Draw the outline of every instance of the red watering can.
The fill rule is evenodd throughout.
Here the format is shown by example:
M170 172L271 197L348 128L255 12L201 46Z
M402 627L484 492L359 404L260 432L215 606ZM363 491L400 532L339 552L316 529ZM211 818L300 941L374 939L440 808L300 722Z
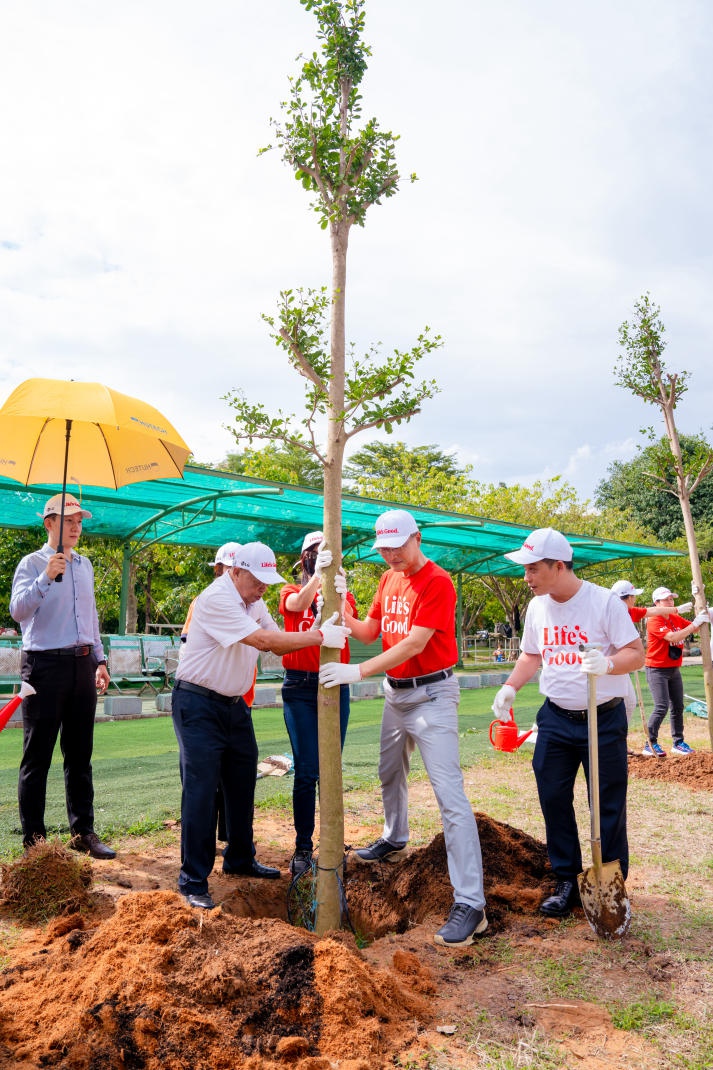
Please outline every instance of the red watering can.
M489 729L489 737L492 744L495 749L506 752L512 752L519 748L531 735L534 729L519 734L518 727L514 721L502 721L497 719L491 722Z
M20 692L16 695L0 710L0 732L5 728L13 714L20 705L24 698L36 693L35 689L26 681L21 684Z

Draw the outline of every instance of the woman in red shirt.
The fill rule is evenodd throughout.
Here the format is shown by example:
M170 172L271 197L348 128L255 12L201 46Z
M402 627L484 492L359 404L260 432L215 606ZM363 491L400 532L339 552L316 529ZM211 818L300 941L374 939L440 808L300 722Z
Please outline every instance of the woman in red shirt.
M683 682L680 670L684 640L694 633L708 617L707 613L699 614L691 623L674 611L674 595L668 588L660 587L655 590L652 597L655 605L665 607L669 610L665 616L653 617L647 620L646 677L654 702L654 708L648 723L649 741L641 752L646 756L664 757L665 753L657 740L659 729L670 707L670 719L673 744L671 750L672 755L683 756L691 754L694 750L684 741L684 697Z
M294 878L311 868L316 804L316 791L319 778L318 723L319 647L314 646L282 656L285 673L282 689L283 714L292 749L294 763L293 816L295 830L295 852L290 864L290 870ZM322 570L332 563L331 551L318 549L325 538L320 530L305 536L299 561L295 567L301 569L301 582L285 585L280 592L279 612L284 616L285 632L306 631L319 626L317 599L320 591ZM340 720L341 742L343 748L349 716L349 686L340 687ZM357 615L353 595L348 591L346 598L353 616ZM341 661L349 662L348 642L341 652Z

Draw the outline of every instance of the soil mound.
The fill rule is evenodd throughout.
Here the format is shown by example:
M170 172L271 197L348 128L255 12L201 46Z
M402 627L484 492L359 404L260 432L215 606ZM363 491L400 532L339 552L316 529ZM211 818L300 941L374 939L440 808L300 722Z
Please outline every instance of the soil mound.
M41 952L29 952L3 974L0 1019L0 1065L7 1066L165 1070L264 1068L288 1064L307 1070L329 1067L334 1059L346 1070L369 1070L386 1049L415 1037L417 1022L430 1020L427 997L435 989L430 974L412 954L401 951L390 969L374 970L363 961L353 941L341 934L321 939L274 919L250 920L191 910L175 892L129 893L119 901L115 915L92 930L82 929L78 915L76 930L56 925Z
M633 777L675 783L696 791L713 791L713 753L698 751L687 756L674 756L667 754L665 758L648 758L641 755L628 755L629 775Z
M89 859L68 850L58 841L40 842L28 848L24 856L15 862L1 865L2 888L0 901L22 920L29 923L45 922L55 915L78 910L88 903L88 889L91 883L91 867Z
M352 926L358 932L370 938L380 937L389 932L402 933L433 914L444 920L453 902L453 891L448 875L444 837L441 832L426 847L413 849L403 860L365 866L349 858L346 885L346 894ZM482 849L487 913L491 929L504 928L513 915L536 913L543 895L543 884L551 875L545 846L525 833L479 812L476 816Z
M111 916L102 920L74 912L55 919L39 937L18 947L0 980L0 1067L56 1067L71 1070L266 1070L288 1066L303 1070L371 1070L392 1063L393 1054L414 1043L435 1012L436 983L422 956L402 947L380 953L378 966L366 960L351 934L335 933L323 939L274 917L260 917L258 890L252 902L254 917L191 910L173 890L122 893ZM349 866L346 891L355 928L371 936L404 930L435 913L442 922L453 901L442 834L394 866ZM486 893L491 929L505 926L511 917L536 912L548 870L544 846L518 830L477 813L486 877ZM272 889L267 889L262 913L271 913Z

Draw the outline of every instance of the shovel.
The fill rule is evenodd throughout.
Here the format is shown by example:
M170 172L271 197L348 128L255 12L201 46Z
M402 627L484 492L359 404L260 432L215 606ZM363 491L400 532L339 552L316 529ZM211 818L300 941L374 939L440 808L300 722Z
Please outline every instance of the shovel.
M645 717L644 703L641 688L639 674L638 670L634 672L635 687L641 716L643 730L644 732L645 743L650 744L650 739Z
M588 722L589 780L592 866L584 870L577 878L582 906L588 922L597 936L606 939L623 937L629 928L631 917L631 909L619 861L602 863L600 824L600 801L598 755L598 735L596 689L596 676L588 673Z

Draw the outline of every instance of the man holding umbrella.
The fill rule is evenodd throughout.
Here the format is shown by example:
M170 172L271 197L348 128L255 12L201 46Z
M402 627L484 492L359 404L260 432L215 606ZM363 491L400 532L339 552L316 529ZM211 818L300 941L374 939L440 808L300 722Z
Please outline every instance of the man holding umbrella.
M20 766L18 796L24 847L46 839L44 816L47 778L58 733L64 761L66 804L72 838L69 845L98 859L114 859L115 851L100 841L94 830L93 786L91 762L97 691L104 694L110 681L100 637L91 561L74 551L82 533L82 521L92 517L71 494L64 497L64 515L60 516L62 493L49 498L42 514L48 540L41 549L23 558L14 572L9 613L21 626L23 641L22 676L37 692L23 701L23 754ZM64 552L57 550L61 537Z

